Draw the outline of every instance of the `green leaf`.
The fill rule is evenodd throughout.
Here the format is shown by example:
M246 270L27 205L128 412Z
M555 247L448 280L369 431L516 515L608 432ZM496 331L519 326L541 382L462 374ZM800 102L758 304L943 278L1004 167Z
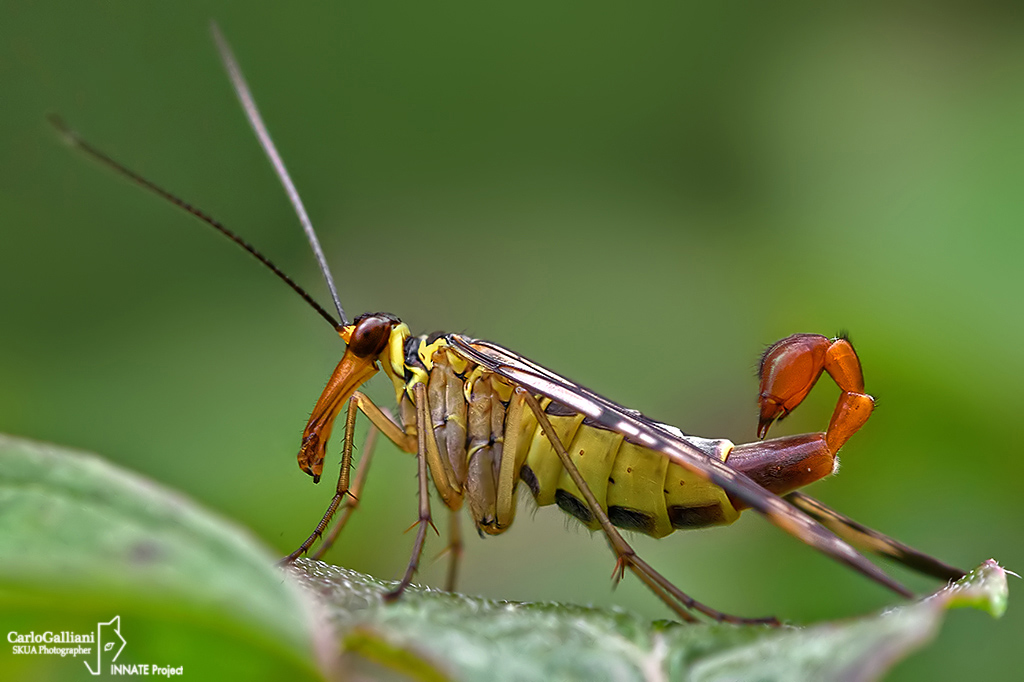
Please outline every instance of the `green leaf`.
M127 643L116 663L183 667L190 678L303 679L321 679L314 637L317 625L310 602L274 565L275 558L245 531L204 510L183 497L88 454L0 435L0 624L4 632L95 632L98 623L120 616L120 632ZM10 650L0 652L0 679L90 677L83 661L95 666L95 655L70 660L56 655L13 655Z
M701 681L728 680L875 680L898 661L933 638L947 608L967 605L1000 616L1005 609L1007 589L1004 570L991 560L961 580L924 599L864 617L806 627L691 625L650 621L622 611L564 605L497 602L413 586L398 602L385 604L380 597L391 585L343 568L303 559L291 571L326 603L346 652L345 668L373 670L380 666L416 679L501 680L546 679L613 680L667 679Z
M471 680L573 679L588 680L873 680L934 636L948 608L973 607L1000 616L1007 606L1005 573L993 560L925 599L872 615L806 627L745 627L654 622L624 611L564 605L497 602L413 586L398 602L384 603L382 596L392 585L353 571L303 558L285 572L247 533L175 494L86 454L0 435L0 609L4 631L94 632L97 624L118 615L126 645L118 664L144 663L184 667L190 679L316 679L341 676L367 679ZM89 678L82 660L1 652L0 679Z

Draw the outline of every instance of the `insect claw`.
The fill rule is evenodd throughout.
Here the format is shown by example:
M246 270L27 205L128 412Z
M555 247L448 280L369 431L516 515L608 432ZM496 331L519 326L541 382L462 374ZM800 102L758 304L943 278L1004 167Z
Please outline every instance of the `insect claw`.
M392 603L401 597L405 590L405 586L400 584L399 586L382 594L381 597L385 603Z
M616 561L611 577L613 584L613 590L624 577L624 576L628 561L626 555L620 555Z
M433 519L427 519L427 521L430 526L434 531L436 535L440 536L440 534L438 530L432 520Z
M307 553L308 547L303 547L298 550L294 551L290 554L284 557L277 562L277 566L286 566L291 564L302 555Z
M415 522L408 527L403 533L404 534L408 533L410 531L415 528L419 525L420 521L418 520L419 521Z

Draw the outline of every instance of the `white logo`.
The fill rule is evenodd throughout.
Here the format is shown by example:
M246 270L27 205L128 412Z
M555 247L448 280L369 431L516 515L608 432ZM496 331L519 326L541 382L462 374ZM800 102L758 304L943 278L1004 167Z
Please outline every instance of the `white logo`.
M158 663L117 663L127 642L120 632L120 616L114 616L110 621L97 623L95 632L81 633L70 631L21 632L11 631L7 633L7 641L12 645L12 653L18 655L56 655L75 658L82 655L86 667L92 675L97 676L104 672L116 676L143 676L158 675L167 678L184 674L183 666L162 665ZM95 652L95 667L90 661Z
M90 666L89 661L84 662L92 675L99 675L103 669L102 664L105 655L109 656L116 646L116 652L107 661L111 664L115 663L126 643L125 639L120 635L120 616L115 616L110 622L97 624L96 643L96 651L97 661L95 670Z

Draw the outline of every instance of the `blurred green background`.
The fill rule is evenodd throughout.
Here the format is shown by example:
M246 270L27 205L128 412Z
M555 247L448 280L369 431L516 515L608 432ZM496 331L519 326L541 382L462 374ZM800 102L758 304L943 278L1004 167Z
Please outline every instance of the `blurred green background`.
M43 121L55 110L90 141L238 230L326 303L325 290L287 202L249 130L216 57L206 24L215 17L231 42L317 226L349 312L391 310L418 331L452 330L498 341L630 406L696 434L750 441L756 424L754 364L763 346L790 333L851 331L880 407L845 450L842 474L810 490L835 508L964 568L993 556L1012 569L1024 567L1022 412L1024 274L1024 14L995 3L942 3L929 7L718 4L517 3L507 6L347 3L331 11L280 3L0 3L0 312L0 430L89 449L189 495L243 524L280 553L307 535L331 496L332 480L315 488L294 459L304 421L343 347L324 323L273 277L202 225L66 149ZM804 621L853 615L893 602L893 596L751 516L730 528L635 541L640 552L684 589L723 610ZM660 619L669 613L633 579L610 590L611 559L602 540L579 529L555 509L521 505L517 524L501 538L468 540L461 590L496 598L622 605ZM382 446L358 514L330 559L387 579L400 576L413 538L401 533L415 518L415 465L391 446ZM1007 678L1019 671L1023 612L1013 604L1001 623L979 613L954 614L936 646L898 666L891 679ZM776 434L823 429L839 391L825 382ZM394 397L380 377L368 391L385 405ZM443 560L423 570L424 582L442 583ZM935 586L895 569L897 575L922 592Z

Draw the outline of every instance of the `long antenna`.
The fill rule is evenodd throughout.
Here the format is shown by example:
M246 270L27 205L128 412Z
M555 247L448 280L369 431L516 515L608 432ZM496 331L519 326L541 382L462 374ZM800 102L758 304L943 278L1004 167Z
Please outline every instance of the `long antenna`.
M304 299L316 312L335 328L339 328L338 322L301 287L260 252L235 233L207 214L133 171L91 145L72 130L56 114L49 114L48 120L62 136L67 144L81 150L95 160L147 190L157 195L199 219L231 240L268 268Z
M258 139L280 180L293 206L323 274L342 323L346 327L349 323L341 304L334 281L314 229L295 186L275 146L263 121L244 77L231 49L215 21L211 21L211 31L221 57L237 96Z

